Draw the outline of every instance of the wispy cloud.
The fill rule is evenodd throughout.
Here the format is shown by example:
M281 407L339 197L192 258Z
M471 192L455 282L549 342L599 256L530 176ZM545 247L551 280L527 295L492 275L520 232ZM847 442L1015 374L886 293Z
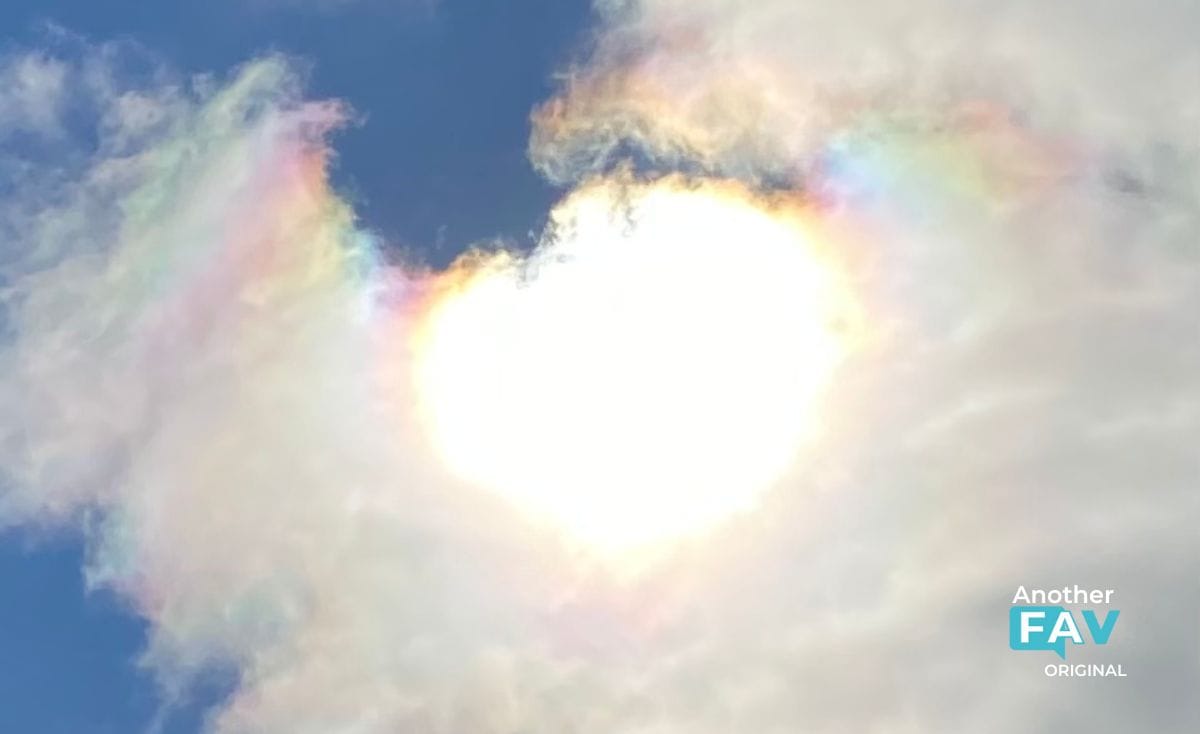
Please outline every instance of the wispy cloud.
M347 114L338 103L306 101L294 64L276 56L251 62L225 77L184 77L142 57L132 75L119 46L11 56L1 64L0 131L3 339L0 343L0 523L78 526L88 536L90 583L117 589L152 626L146 661L176 691L201 670L233 669L239 685L209 723L218 732L921 732L1194 730L1200 716L1189 696L1200 683L1196 624L1200 387L1196 50L1186 31L1197 19L1188 5L901 3L603 2L595 52L569 71L560 94L535 113L531 157L550 177L580 188L550 218L561 220L593 191L633 229L654 194L723 192L762 215L694 257L686 247L630 252L597 271L577 227L550 227L534 254L477 252L444 274L383 263L378 242L328 183L329 136ZM594 294L599 272L637 304L658 322L763 350L792 333L748 304L719 305L779 281L746 269L755 222L793 217L812 235L856 304L862 332L822 388L818 429L755 508L672 548L634 575L618 572L449 470L424 429L413 371L429 316L490 268L510 267L488 287L545 299L575 315ZM1135 673L1128 681L1052 680L1003 644L1008 602L1016 585L1115 587L1124 612L1110 648ZM630 358L592 360L587 340L571 342L577 388L608 397L595 370L651 361L662 341L613 329L597 342ZM611 445L554 439L590 461L612 459ZM714 379L710 388L733 403L763 391ZM671 255L663 282L641 283L654 253ZM475 329L480 339L506 332L545 350L544 333ZM52 148L28 147L25 135L55 130ZM710 264L727 260L740 279L723 280Z
M690 731L742 727L760 731L1050 731L1057 728L1119 731L1140 725L1185 732L1200 716L1190 705L1165 705L1149 688L1193 689L1200 678L1194 623L1198 462L1188 439L1200 429L1197 328L1200 155L1200 53L1189 37L1200 16L1186 4L873 2L823 3L646 0L597 4L604 21L594 49L565 75L560 94L535 111L531 158L553 180L569 182L633 164L644 171L681 170L799 192L856 236L845 248L879 338L853 360L830 391L828 442L821 461L799 470L778 497L780 518L821 515L829 525L819 531L783 520L755 541L762 581L715 605L754 621L696 635L724 652L689 666L690 681L706 681L663 717ZM1117 588L1127 607L1140 610L1120 649L1147 678L1118 690L1082 685L1065 692L987 638L999 634L1006 590L1026 581L1054 587L1075 578ZM1164 643L1152 630L1175 619L1178 640ZM674 678L663 675L651 699L662 701ZM733 678L731 698L708 695ZM822 500L800 499L823 485ZM780 593L785 578L800 590Z

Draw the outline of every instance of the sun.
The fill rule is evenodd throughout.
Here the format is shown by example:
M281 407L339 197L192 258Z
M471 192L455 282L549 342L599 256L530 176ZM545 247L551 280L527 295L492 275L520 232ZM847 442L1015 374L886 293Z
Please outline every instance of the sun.
M605 552L621 552L704 532L732 515L752 509L762 494L785 474L815 420L813 404L846 349L836 324L845 294L797 210L770 203L732 183L687 184L674 178L651 183L597 182L576 192L554 209L547 236L532 254L474 255L444 275L421 326L416 345L415 378L420 414L438 453L455 474L510 501L520 511L559 528L575 540Z

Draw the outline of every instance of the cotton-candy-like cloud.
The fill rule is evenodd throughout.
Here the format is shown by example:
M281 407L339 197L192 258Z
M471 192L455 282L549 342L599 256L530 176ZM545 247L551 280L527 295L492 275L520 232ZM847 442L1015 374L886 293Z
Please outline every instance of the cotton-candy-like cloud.
M931 731L1188 730L1200 719L1195 707L1158 700L1152 689L1195 690L1200 678L1196 648L1197 458L1190 447L1198 426L1197 274L1200 53L1191 37L1200 17L1188 4L904 2L827 3L637 0L598 3L603 25L588 56L566 74L561 93L534 112L531 158L553 180L571 182L631 164L647 171L675 170L799 192L839 226L875 340L849 361L830 390L827 438L819 465L803 465L775 496L781 518L814 511L805 489L836 487L822 503L846 514L814 545L766 531L755 543L770 571L741 590L741 624L705 639L742 640L691 670L747 681L726 698L694 705L687 730ZM1071 577L1114 588L1139 617L1117 649L1146 673L1141 683L1119 688L1057 687L987 637L1017 583L1063 584ZM1165 624L1179 636L1169 645L1154 640ZM784 577L804 589L787 595L777 589Z
M284 59L253 61L227 80L186 80L152 68L153 84L133 85L115 71L126 50L108 46L59 63L64 91L101 120L94 149L55 139L56 170L5 169L16 185L6 207L4 384L0 394L4 524L81 525L89 539L88 582L119 591L152 626L146 661L174 694L207 670L232 671L238 686L211 718L214 731L556 731L593 705L613 710L588 726L603 727L625 706L622 680L674 611L678 579L650 595L587 548L610 551L709 530L731 513L748 511L791 459L810 422L809 407L841 353L842 289L803 207L729 184L692 187L684 181L597 183L565 201L535 253L476 252L445 274L386 264L379 245L328 186L326 137L345 117L338 104L303 102L295 73ZM732 261L729 239L753 232L758 244Z
M859 131L878 138L890 130L952 133L957 128L975 129L997 108L1020 119L1022 127L1127 148L1154 142L1192 147L1200 108L1193 90L1200 75L1200 59L1192 39L1196 10L1185 3L1159 2L1136 8L1117 2L1014 2L998 8L936 0L862 0L844 3L740 3L735 0L617 0L596 3L604 26L588 59L567 73L564 91L535 112L532 159L552 178L563 180L600 167L632 146L666 165L686 165L733 175L794 176L824 148Z
M282 58L251 62L227 81L166 79L165 84L130 85L115 70L121 49L105 47L66 65L74 94L100 110L99 144L91 153L63 152L79 169L35 175L18 166L10 170L26 184L6 201L5 285L0 438L4 476L0 510L4 523L81 523L89 537L88 581L120 591L153 626L146 657L171 691L182 691L191 677L212 669L234 671L240 686L211 723L217 731L323 731L390 728L453 717L463 680L493 644L502 648L509 623L487 610L504 606L506 571L485 571L496 554L464 548L494 544L478 510L434 478L392 405L382 339L404 340L403 326L380 314L407 286L379 265L376 244L328 187L326 134L344 118L339 105L302 102L296 75Z
M304 102L290 62L275 57L250 63L225 80L181 78L151 63L136 84L118 72L130 51L111 45L59 60L64 97L46 107L88 109L100 121L91 147L59 132L39 153L56 165L20 165L21 140L14 139L5 212L4 309L0 516L5 524L80 526L88 536L88 582L115 590L152 624L146 659L172 695L209 670L228 671L238 684L210 721L214 731L558 731L592 705L613 710L588 726L606 728L629 694L621 681L669 627L684 580L657 572L672 549L642 547L707 532L754 506L792 459L811 424L810 406L842 354L851 307L814 220L796 199L766 197L734 184L599 182L565 200L535 252L477 251L446 273L386 263L380 245L329 187L327 136L346 116L338 104ZM754 232L758 244L732 261L729 240Z
M286 59L253 61L227 79L183 79L156 66L129 83L107 46L72 62L20 57L6 64L57 64L64 94L100 119L94 145L47 139L31 164L18 138L3 150L4 329L0 360L0 518L7 524L78 524L89 537L89 581L120 591L152 626L146 658L172 692L206 669L232 670L237 685L209 722L219 732L672 732L1191 731L1200 717L1188 702L1197 685L1196 433L1200 428L1196 168L1188 9L1162 4L1127 22L1116 6L990 9L962 4L817 5L655 1L605 4L595 52L536 115L531 156L553 179L577 183L532 253L485 247L441 273L394 263L328 184L329 135L346 114L337 104L307 102ZM1124 680L1053 680L1003 642L1013 588L1073 584L1116 588L1122 627L1108 648L1135 676ZM63 100L33 95L48 116L63 115ZM9 120L37 119L5 97ZM710 506L694 513L697 484Z

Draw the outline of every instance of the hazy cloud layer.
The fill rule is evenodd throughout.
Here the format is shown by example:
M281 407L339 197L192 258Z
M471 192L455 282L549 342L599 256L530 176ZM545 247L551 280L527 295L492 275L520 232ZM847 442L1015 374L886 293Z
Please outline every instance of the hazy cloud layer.
M607 572L445 474L413 425L406 379L404 297L424 275L382 265L374 240L327 184L328 135L345 116L338 104L305 102L292 65L276 57L253 62L225 78L182 78L115 46L7 58L1 66L0 161L4 341L0 342L0 522L80 526L90 542L89 580L122 592L153 627L147 658L172 693L203 669L234 670L240 685L210 721L216 732L831 732L1193 731L1200 722L1200 543L1197 539L1200 413L1197 88L1196 9L1186 3L1117 4L849 3L664 1L604 4L595 52L536 115L531 156L551 177L567 182L620 165L741 178L810 199L831 231L845 232L843 264L865 310L870 334L837 374L822 401L823 430L760 509L631 579ZM1040 667L1057 659L1007 650L1007 608L1015 587L1077 585L1114 588L1122 616L1109 648L1072 650L1072 659L1123 662L1129 679L1045 679Z
M780 538L761 537L764 588L736 595L755 623L725 627L729 639L758 640L705 665L712 678L756 692L741 709L700 693L685 707L716 730L915 731L1187 731L1200 719L1190 693L1198 686L1196 492L1200 302L1197 263L1200 139L1200 51L1193 38L1200 11L1186 3L823 3L648 0L599 4L604 24L589 56L566 75L562 93L535 112L531 157L550 177L564 182L622 165L727 176L806 192L862 237L858 274L879 333L830 392L828 442L815 466L798 469L791 491L825 487L820 500L786 500L775 518L811 515L813 501L841 513L814 538L780 518ZM1119 589L1127 626L1110 651L1141 671L1126 685L1042 679L1036 663L1005 650L1002 614L1016 584L1059 586L1073 580Z

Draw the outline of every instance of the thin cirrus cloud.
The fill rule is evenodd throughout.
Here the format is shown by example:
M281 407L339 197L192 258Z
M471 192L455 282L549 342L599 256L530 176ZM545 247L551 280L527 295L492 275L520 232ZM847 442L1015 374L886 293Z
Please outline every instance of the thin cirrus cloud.
M208 721L212 731L679 732L1192 731L1200 719L1190 695L1199 686L1195 436L1200 428L1197 237L1197 51L1185 31L1199 20L1187 4L1084 4L844 3L600 2L597 42L533 116L530 158L551 180L635 204L664 191L728 191L772 214L793 210L829 255L861 322L813 409L820 422L771 489L726 523L674 545L633 574L611 568L450 470L421 428L420 397L408 393L428 307L459 281L414 265L396 265L328 183L329 135L348 114L338 103L307 101L293 64L276 56L252 61L225 77L184 78L158 66L133 82L117 69L118 46L5 58L0 79L19 79L0 98L4 336L0 348L0 518L7 526L77 525L89 540L88 581L119 591L151 625L145 658L171 692L205 669L235 669L239 685ZM1048 679L1002 643L1013 588L1073 584L1117 589L1124 628L1109 646L1136 674L1126 681ZM755 285L717 282L683 251L661 291L700 294L671 313L717 315L710 302L754 292ZM23 135L54 129L67 100L97 120L93 143L76 142L66 130L23 161ZM571 234L549 229L533 259L568 253ZM524 254L483 249L458 267L524 261ZM722 247L732 267L748 249L733 235ZM766 310L738 316L748 324L770 323ZM602 377L581 367L580 390Z

